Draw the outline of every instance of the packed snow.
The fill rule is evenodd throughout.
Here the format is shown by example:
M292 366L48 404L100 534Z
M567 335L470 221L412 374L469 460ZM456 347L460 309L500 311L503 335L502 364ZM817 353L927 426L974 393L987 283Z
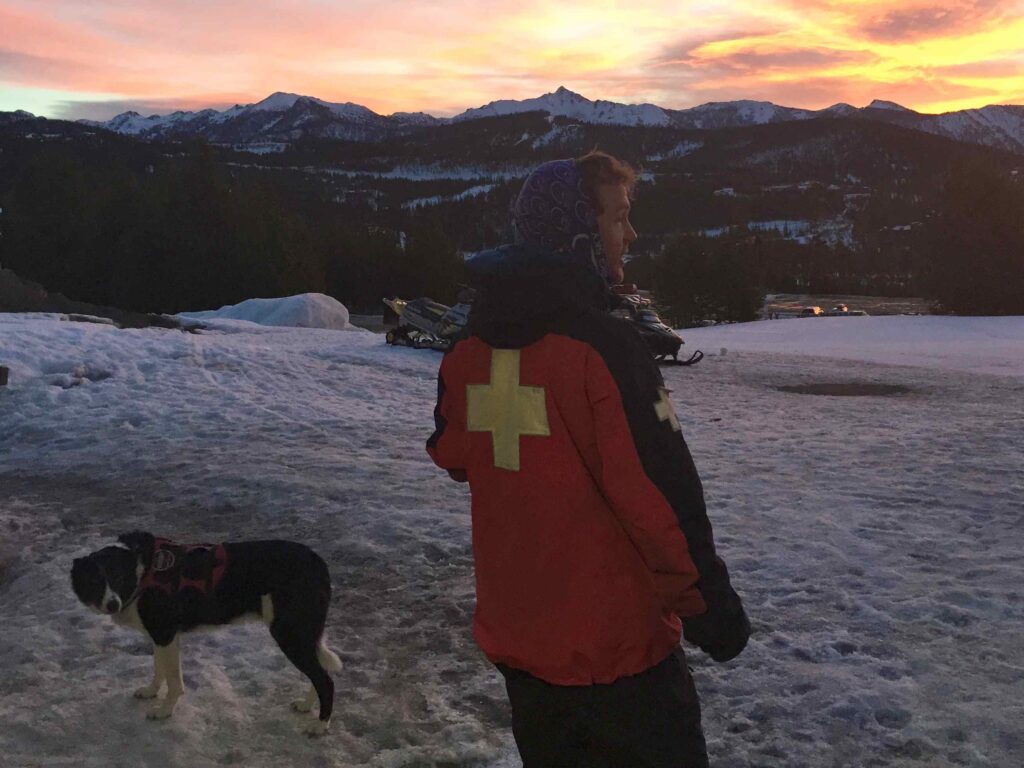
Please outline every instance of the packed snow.
M0 364L10 366L10 383L0 391L0 762L13 768L143 766L155 768L220 766L518 766L502 683L472 642L473 578L467 491L431 466L422 446L431 428L439 354L386 346L381 335L220 320L198 333L68 322L55 315L0 314ZM697 367L662 369L702 477L718 544L751 616L754 634L744 655L723 666L688 648L702 702L712 764L731 768L851 766L1014 766L1024 764L1024 594L1020 532L1024 477L1024 318L869 317L776 321L685 331L686 349L702 348L708 355ZM151 723L131 693L152 669L147 640L78 605L67 579L71 560L136 527L193 542L283 537L309 543L329 561L334 588L327 636L344 660L331 732L318 741L300 735L306 719L287 707L306 685L259 624L188 636L184 643L185 695L171 720ZM902 386L896 396L833 397L779 391L782 386L825 384Z

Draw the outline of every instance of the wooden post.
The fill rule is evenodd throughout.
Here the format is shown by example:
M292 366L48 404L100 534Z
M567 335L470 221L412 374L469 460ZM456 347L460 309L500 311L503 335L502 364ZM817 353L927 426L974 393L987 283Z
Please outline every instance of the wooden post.
M8 382L9 369L5 366L0 365L0 386L5 386Z

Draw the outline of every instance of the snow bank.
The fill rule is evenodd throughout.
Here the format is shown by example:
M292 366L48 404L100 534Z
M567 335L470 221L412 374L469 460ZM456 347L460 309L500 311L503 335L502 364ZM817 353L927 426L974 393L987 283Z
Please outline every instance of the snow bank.
M682 331L688 347L699 348L712 352L723 347L729 350L794 354L1013 376L1024 376L1024 317L885 316L881 317L820 317L723 325Z
M308 293L288 297L267 299L250 299L235 305L224 306L217 310L183 313L178 316L186 318L206 321L213 320L242 320L266 326L350 330L355 329L349 322L349 312L345 306L332 297L318 293Z

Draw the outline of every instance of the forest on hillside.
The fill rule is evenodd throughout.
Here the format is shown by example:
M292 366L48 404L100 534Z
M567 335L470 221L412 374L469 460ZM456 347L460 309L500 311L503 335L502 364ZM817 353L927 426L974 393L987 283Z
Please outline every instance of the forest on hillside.
M316 291L331 294L355 311L380 311L382 296L428 296L451 302L462 278L463 256L509 239L508 210L530 166L549 158L580 155L595 145L626 158L641 171L632 220L640 234L627 277L654 292L669 315L678 321L750 319L765 291L927 296L939 311L993 314L1024 313L1024 183L1018 157L881 124L814 121L715 131L580 126L529 114L438 129L383 143L302 141L280 153L261 155L196 142L145 142L71 124L64 132L46 134L10 126L0 128L0 264L74 299L153 313L208 309L248 298Z

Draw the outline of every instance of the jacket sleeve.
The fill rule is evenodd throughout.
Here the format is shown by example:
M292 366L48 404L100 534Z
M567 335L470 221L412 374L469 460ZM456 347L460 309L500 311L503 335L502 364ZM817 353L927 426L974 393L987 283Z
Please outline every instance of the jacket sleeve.
M683 618L684 636L718 661L727 661L743 651L751 630L740 599L731 585L726 565L716 552L700 479L672 408L659 369L636 334L629 328L620 333L602 336L588 358L586 387L594 418L601 468L598 481L611 507L651 570L657 589L668 607Z
M442 361L438 375L438 393L434 412L435 430L426 443L427 452L438 467L448 470L464 470L466 466L467 448L467 437L464 420L465 409L464 396L459 389L449 390L446 384L446 377L450 377L449 369L452 351L448 351Z

